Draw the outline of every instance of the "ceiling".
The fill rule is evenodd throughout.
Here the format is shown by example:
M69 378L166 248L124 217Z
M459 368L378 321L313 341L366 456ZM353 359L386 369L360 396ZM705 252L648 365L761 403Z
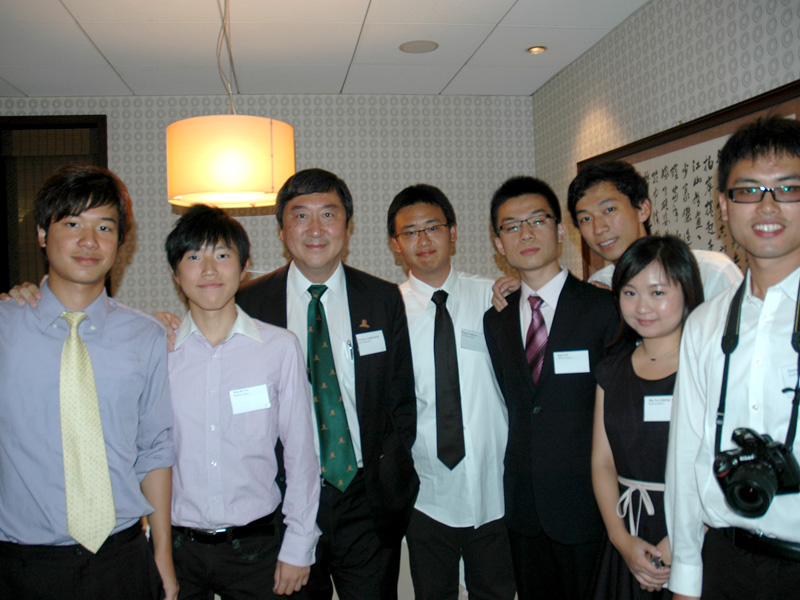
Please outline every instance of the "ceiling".
M647 0L230 0L232 46L240 94L423 94L530 95L644 4ZM216 49L221 17L218 0L0 0L0 97L175 95L213 95L225 93L217 70ZM427 54L405 54L398 49L401 43L413 40L433 40L440 48ZM549 47L546 53L532 56L524 50L536 44Z

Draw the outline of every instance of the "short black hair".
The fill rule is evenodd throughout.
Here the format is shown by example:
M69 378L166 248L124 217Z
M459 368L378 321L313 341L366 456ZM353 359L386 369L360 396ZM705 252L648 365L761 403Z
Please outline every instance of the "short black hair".
M388 233L389 237L393 237L396 233L395 228L395 220L397 215L400 210L406 207L422 203L432 205L440 208L444 214L447 226L450 227L457 225L455 212L451 203L444 193L438 188L434 186L426 184L418 184L416 185L407 187L397 194L393 200L388 210L387 225Z
M561 208L556 194L548 184L540 179L528 176L517 176L509 179L504 183L500 187L493 195L490 206L490 215L492 230L499 236L498 212L501 205L514 198L525 195L538 195L545 198L551 213L557 223L561 223Z
M352 195L346 183L334 173L318 168L311 168L297 172L286 181L277 194L277 200L276 215L279 227L283 228L283 213L288 202L298 196L317 193L336 192L345 210L346 220L346 225L350 223L353 213L353 200Z
M703 287L697 261L689 246L681 239L672 235L652 235L641 238L633 243L617 261L612 280L612 291L615 303L620 314L620 295L624 286L632 279L654 262L659 263L668 279L681 287L684 301L683 323L688 316L704 299ZM621 318L619 331L615 342L636 341L641 337Z
M176 274L178 265L186 252L199 250L206 245L215 245L222 241L229 247L235 247L239 254L241 269L245 268L250 255L250 243L248 235L240 222L230 216L221 209L202 204L198 204L191 207L185 214L180 217L166 239L165 246L167 257L171 270Z
M778 117L760 118L742 127L727 140L720 152L718 166L718 183L719 191L723 194L727 192L727 184L730 173L736 164L744 160L756 160L762 157L772 155L787 155L800 158L800 121Z
M122 244L130 230L133 219L131 201L127 188L117 175L105 168L89 165L80 165L68 164L59 168L50 175L36 195L34 209L34 219L37 226L45 232L45 240L51 224L71 216L77 216L86 211L104 206L112 206L116 209L118 217L118 245Z
M631 165L622 161L612 161L601 164L589 165L582 168L570 184L568 191L567 206L574 225L578 227L577 216L577 203L590 189L599 184L606 182L612 184L623 195L628 198L633 208L639 209L644 201L649 199L649 187L646 179ZM650 233L649 217L644 226L647 234Z

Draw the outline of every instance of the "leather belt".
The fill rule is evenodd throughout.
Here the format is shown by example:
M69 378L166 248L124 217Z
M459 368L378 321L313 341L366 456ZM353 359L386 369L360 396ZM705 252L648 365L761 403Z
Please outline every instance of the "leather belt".
M234 526L210 530L198 529L180 526L173 526L172 529L184 535L189 539L196 542L206 544L212 544L229 543L235 540L240 539L263 536L273 536L275 530L273 522L274 518L277 513L277 509L273 513L242 526Z
M765 555L774 558L796 562L800 562L800 543L787 541L753 533L743 529L737 528L725 528L721 530L737 549L738 548L754 554Z

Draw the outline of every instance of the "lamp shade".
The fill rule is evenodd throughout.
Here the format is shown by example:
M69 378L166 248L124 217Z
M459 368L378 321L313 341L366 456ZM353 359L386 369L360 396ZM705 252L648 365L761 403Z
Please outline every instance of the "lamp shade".
M284 122L269 118L241 115L215 115L190 118L173 123L167 127L167 170L169 203L185 206L202 203L224 208L241 208L270 206L275 204L278 190L295 171L294 131L292 126Z

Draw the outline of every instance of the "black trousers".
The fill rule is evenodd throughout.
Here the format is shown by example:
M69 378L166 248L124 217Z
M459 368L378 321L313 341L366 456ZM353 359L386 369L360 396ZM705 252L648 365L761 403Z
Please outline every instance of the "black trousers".
M316 562L312 566L308 585L290 598L309 598L315 600L331 600L334 586L340 600L396 600L400 561L400 540L390 546L382 544L375 532L370 512L363 475L360 471L344 493L328 485L322 486L317 523L322 532L316 551Z
M586 595L601 546L601 541L582 544L562 544L551 539L542 531L534 536L528 536L509 529L509 537L519 600L582 600Z
M464 557L466 587L471 600L514 600L516 589L507 529L502 519L490 522L478 527L449 527L416 510L412 515L406 537L408 545L410 567L416 600L451 600L458 597L459 581L459 562Z
M280 536L276 534L247 538L216 544L209 544L191 540L188 536L173 528L173 559L180 587L179 600L211 600L216 592L224 600L270 600L284 597L273 595L274 576L280 544Z
M67 546L31 546L0 542L0 598L15 600L84 600L90 598L109 600L156 600L163 596L162 583L149 546L139 523L109 538L95 555L79 545Z
M749 552L735 547L722 530L710 529L706 533L702 552L703 564L703 585L702 596L703 600L786 600L800 597L800 563Z

